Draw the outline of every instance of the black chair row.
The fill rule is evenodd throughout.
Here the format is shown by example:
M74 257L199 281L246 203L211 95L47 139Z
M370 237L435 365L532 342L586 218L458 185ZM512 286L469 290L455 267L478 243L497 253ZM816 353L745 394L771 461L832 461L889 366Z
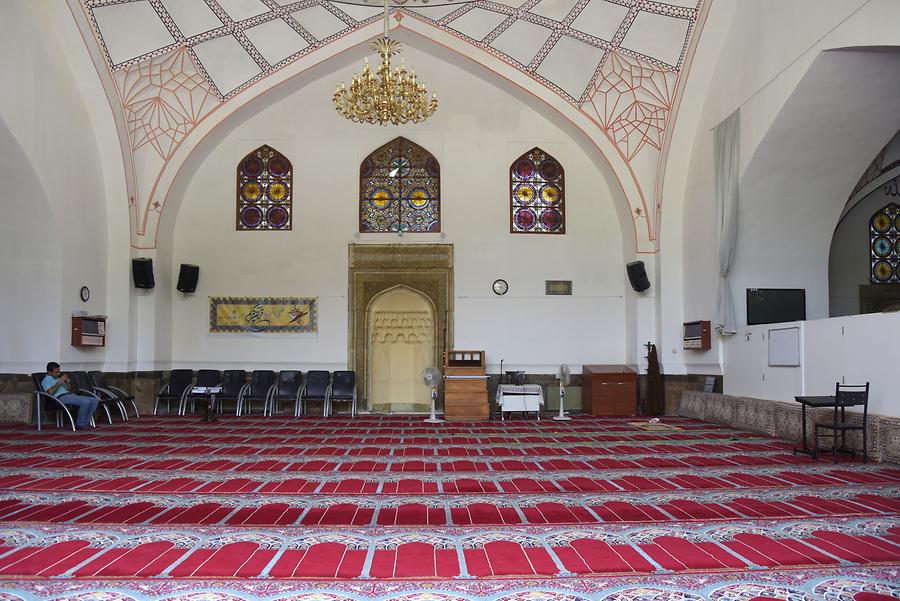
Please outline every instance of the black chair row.
M123 390L107 384L105 376L101 371L75 371L68 374L71 380L67 388L74 394L95 397L98 401L98 407L103 409L110 424L112 423L112 415L110 408L116 409L124 422L129 420L127 404L130 404L136 418L140 416L134 397ZM46 392L41 384L47 374L43 371L30 374L34 385L35 405L38 431L41 429L41 412L50 407L56 414L56 421L57 427L61 426L64 420L63 415L67 418L73 430L75 430L75 421L71 412L63 401Z
M305 413L308 401L321 401L323 405L323 417L330 416L334 402L350 402L351 417L356 415L356 376L354 371L336 371L312 370L304 373L294 370L283 370L277 374L271 370L256 370L252 372L248 383L246 370L227 370L223 371L204 369L198 370L195 381L193 371L188 369L177 369L171 371L168 383L161 388L154 405L154 415L158 414L160 403L165 401L167 413L171 413L171 404L176 402L179 416L192 411L197 400L216 403L219 414L223 411L224 404L229 401L234 402L236 415L252 414L254 401L261 403L263 415L270 416L280 412L283 402L293 402L295 418ZM213 395L208 389L217 389Z

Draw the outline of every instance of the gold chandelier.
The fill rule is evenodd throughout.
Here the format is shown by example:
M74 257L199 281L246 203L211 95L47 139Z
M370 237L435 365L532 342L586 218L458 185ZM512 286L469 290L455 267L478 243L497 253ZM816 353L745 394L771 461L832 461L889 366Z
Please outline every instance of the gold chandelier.
M371 43L371 49L381 55L381 63L376 73L372 72L366 58L361 76L355 74L348 90L342 82L336 89L333 99L336 109L341 115L355 122L385 125L390 123L395 125L423 121L434 113L437 107L436 93L429 100L425 84L417 82L414 70L407 71L403 62L392 71L389 58L400 53L400 44L389 38L388 11L388 0L384 1L384 37Z

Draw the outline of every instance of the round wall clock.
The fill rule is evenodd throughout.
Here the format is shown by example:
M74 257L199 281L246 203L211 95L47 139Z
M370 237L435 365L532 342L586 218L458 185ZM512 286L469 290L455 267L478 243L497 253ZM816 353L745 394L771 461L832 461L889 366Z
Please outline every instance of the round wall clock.
M508 290L508 286L507 282L503 279L498 279L493 282L492 287L493 292L498 295L504 295Z
M87 302L89 300L90 296L90 291L88 287L86 286L82 286L80 290L80 297L83 302Z

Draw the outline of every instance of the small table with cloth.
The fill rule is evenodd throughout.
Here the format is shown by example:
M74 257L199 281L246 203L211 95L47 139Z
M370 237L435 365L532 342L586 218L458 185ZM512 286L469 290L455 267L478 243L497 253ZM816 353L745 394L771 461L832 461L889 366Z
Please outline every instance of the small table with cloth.
M496 401L499 408L502 421L504 418L504 413L514 411L535 412L539 421L540 419L540 410L544 403L544 399L542 387L537 384L514 385L510 384L500 384L497 389L496 396Z

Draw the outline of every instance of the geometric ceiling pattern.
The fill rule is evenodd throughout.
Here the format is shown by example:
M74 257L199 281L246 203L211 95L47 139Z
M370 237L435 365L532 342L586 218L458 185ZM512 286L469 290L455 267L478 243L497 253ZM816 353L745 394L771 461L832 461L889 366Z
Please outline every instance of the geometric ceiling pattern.
M374 0L75 0L82 8L115 86L124 113L131 154L151 153L165 163L183 138L209 113L245 89L288 64L382 18L383 4ZM613 144L627 163L644 154L641 164L651 165L662 149L691 40L700 19L703 0L508 0L494 1L391 0L395 22L414 18L483 50L540 83L587 116ZM134 158L151 170L154 160ZM655 182L645 182L644 187L652 190Z

